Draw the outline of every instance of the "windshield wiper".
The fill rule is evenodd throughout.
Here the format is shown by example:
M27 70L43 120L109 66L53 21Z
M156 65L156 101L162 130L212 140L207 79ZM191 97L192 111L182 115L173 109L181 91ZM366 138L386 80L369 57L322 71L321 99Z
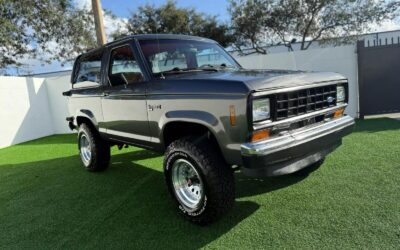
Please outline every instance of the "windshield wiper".
M178 68L180 67L176 67L172 69L167 71L160 72L160 73L165 74L173 74L188 73L193 72L210 71L216 72L219 70L215 68L200 68L182 69Z
M219 65L217 64L204 64L197 68L200 69L213 69L220 70L228 68L237 68L231 65L227 65L224 63L223 63Z

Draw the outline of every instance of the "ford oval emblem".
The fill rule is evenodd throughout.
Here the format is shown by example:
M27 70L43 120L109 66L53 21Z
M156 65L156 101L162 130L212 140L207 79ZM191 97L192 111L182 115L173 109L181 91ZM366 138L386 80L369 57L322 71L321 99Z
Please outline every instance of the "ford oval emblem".
M330 96L328 97L327 98L327 102L329 103L333 103L335 99L334 97Z

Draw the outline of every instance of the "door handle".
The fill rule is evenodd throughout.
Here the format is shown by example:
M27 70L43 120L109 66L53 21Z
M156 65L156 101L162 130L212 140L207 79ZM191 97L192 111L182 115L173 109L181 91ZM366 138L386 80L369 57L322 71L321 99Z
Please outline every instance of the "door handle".
M104 96L109 96L110 93L108 92L103 92L103 96L106 97Z

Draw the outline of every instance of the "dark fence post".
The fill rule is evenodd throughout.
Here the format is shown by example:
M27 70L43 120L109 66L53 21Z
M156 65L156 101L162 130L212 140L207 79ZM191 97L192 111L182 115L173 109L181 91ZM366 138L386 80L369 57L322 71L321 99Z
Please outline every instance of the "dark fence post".
M361 65L362 63L362 51L365 46L365 41L363 40L361 41L357 41L357 60L358 66L357 64L358 70L358 91L359 89L358 98L359 98L358 102L359 108L358 106L359 112L359 117L360 119L364 119L364 114L362 106L362 96L363 91L362 86L362 69Z

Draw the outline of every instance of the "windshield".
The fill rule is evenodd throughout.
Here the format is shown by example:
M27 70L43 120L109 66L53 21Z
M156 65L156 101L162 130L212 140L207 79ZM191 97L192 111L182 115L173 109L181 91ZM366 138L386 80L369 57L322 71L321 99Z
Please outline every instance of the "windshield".
M232 68L236 69L240 67L231 57L231 56L216 43L205 42L192 40L167 39L153 40L141 40L139 41L142 51L153 74L158 74L172 72L187 72L193 70L216 70Z

